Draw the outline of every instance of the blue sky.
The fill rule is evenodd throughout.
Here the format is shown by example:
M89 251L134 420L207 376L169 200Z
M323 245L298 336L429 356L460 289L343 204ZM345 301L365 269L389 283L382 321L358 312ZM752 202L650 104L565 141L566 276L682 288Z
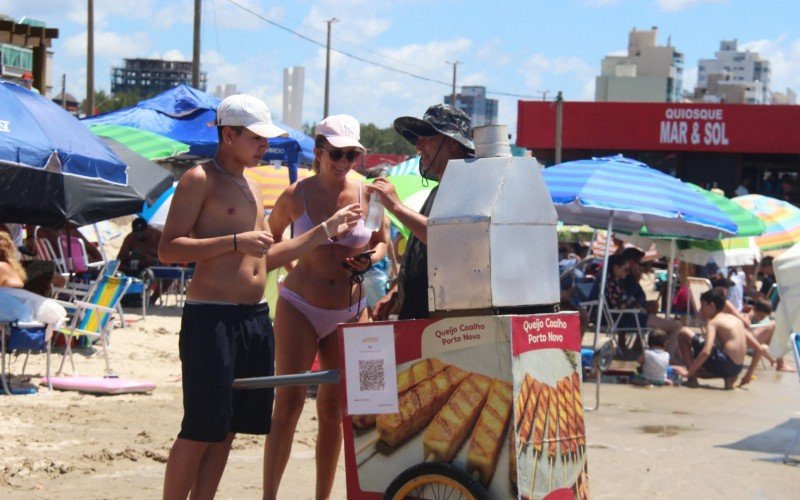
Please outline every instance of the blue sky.
M349 113L363 122L386 126L399 115L421 115L429 104L440 102L450 91L452 61L458 61L458 85L485 85L489 91L552 99L559 89L567 100L592 100L602 57L626 50L629 30L659 27L658 44L670 43L685 54L684 88L694 88L698 59L713 57L721 40L738 39L740 47L757 51L772 62L773 90L800 89L800 0L498 0L494 2L467 0L203 0L202 69L208 73L209 89L224 83L236 83L240 91L263 97L278 118L281 114L282 68L299 64L307 68L303 120L313 123L321 118L323 103L325 49L271 24L238 7L234 2L324 45L327 18L335 17L341 20L333 25L333 48L429 79L433 82L380 68L334 52L331 69L331 113ZM95 88L110 89L110 67L121 65L123 57L191 58L193 0L95 0ZM85 96L86 0L0 0L0 13L38 18L61 31L55 45L54 77L67 74L67 90L80 99ZM500 100L500 121L516 131L516 97L491 95Z

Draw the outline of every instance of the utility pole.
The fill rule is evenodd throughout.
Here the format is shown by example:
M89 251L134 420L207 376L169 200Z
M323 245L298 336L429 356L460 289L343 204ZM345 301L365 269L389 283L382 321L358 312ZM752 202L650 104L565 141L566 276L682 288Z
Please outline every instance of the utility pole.
M445 63L453 65L452 87L451 98L451 106L457 109L457 103L456 99L457 93L457 88L456 84L457 78L457 65L461 63L461 61L450 62L448 61Z
M94 31L93 0L87 0L87 67L86 90L86 104L85 115L90 116L94 115L95 103L94 80Z
M200 45L201 23L201 0L195 0L194 5L194 22L192 72L192 87L198 89L200 86Z
M62 109L66 109L67 108L66 103L66 74L62 74L61 98L62 102Z
M562 121L563 101L562 91L558 91L556 99L556 119L555 142L555 164L560 164L562 155L562 129L563 125Z
M325 79L324 98L324 103L323 118L326 118L329 114L329 100L330 78L330 62L331 40L331 27L332 23L339 22L337 18L333 17L327 21L327 34L326 57Z

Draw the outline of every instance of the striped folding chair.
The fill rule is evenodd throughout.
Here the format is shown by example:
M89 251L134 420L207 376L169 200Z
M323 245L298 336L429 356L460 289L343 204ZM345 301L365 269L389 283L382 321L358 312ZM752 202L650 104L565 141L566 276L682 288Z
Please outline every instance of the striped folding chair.
M128 277L104 276L99 277L96 285L86 300L78 300L74 302L75 310L69 327L59 330L67 339L65 349L57 375L62 373L65 361L69 357L73 374L76 374L75 366L72 354L71 338L85 337L91 344L99 339L103 348L103 355L106 366L106 376L116 376L110 367L109 354L109 335L114 323L113 315L117 310L120 300L130 286L132 279Z

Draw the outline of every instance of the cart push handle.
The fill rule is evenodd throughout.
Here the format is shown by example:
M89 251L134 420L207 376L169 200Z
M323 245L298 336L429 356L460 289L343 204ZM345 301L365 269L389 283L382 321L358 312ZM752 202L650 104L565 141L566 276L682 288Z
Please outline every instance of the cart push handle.
M245 390L270 388L282 386L312 385L315 384L338 384L340 381L340 375L339 370L333 370L310 372L299 374L295 374L236 379L233 382L233 389Z

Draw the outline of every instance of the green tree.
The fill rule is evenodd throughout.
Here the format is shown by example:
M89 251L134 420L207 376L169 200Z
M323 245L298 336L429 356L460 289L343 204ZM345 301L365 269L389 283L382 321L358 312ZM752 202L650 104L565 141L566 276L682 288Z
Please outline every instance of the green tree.
M92 114L99 114L111 112L123 108L133 107L140 101L161 93L157 91L149 93L143 96L136 91L132 90L110 94L106 94L103 90L95 91L95 112ZM86 98L80 103L80 109L84 111L86 104Z
M361 143L371 152L375 153L402 154L411 156L415 155L415 148L399 134L395 131L393 127L381 128L371 123L361 126Z

